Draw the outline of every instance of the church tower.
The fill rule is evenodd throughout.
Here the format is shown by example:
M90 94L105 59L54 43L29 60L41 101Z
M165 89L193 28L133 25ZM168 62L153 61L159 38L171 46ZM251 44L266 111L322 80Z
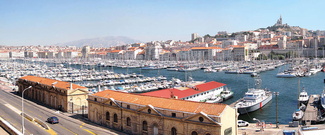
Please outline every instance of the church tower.
M282 18L281 14L279 19L278 19L276 24L274 25L277 26L282 26Z

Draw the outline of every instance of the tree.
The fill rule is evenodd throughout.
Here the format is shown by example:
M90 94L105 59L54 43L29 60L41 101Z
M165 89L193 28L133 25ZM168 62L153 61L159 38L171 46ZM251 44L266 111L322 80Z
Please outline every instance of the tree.
M257 60L267 60L268 59L266 55L264 54L259 54L257 58Z
M278 55L279 60L284 60L286 58L282 55Z
M212 37L208 34L207 34L203 37L205 38L209 38Z

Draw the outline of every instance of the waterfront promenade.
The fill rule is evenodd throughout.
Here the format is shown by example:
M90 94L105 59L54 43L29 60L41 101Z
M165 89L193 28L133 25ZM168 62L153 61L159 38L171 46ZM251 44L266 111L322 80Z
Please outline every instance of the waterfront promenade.
M313 128L315 129L313 130L301 130L301 126L295 127L290 127L289 125L283 124L279 125L279 129L278 127L277 129L275 124L266 124L265 128L262 131L260 127L261 126L257 126L256 123L250 123L248 127L239 127L238 130L238 135L281 135L285 134L282 132L294 132L295 134L296 135L318 135L325 134L325 125L323 124L315 125L311 125L308 127Z

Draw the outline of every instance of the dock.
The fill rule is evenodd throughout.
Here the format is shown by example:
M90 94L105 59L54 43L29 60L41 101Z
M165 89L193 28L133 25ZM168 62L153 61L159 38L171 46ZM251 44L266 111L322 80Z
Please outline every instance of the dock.
M313 101L320 99L320 95L310 95L309 99L309 103L308 101L307 105L304 115L302 119L302 123L303 121L306 125L310 125L313 124L317 122L319 122L318 115L318 105Z
M229 105L230 107L234 108L237 103L243 100L243 98L238 99L235 103L234 101L233 103Z

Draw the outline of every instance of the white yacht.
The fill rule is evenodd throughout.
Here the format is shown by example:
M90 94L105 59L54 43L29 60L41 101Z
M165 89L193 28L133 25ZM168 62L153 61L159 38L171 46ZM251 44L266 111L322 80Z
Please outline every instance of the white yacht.
M258 88L249 88L244 97L238 100L235 105L235 109L236 107L239 114L244 114L255 111L261 108L271 101L272 97L272 92L266 89L262 89L258 87L261 85L261 80L259 79L255 79L255 86Z
M308 93L307 93L304 89L300 92L299 97L298 99L299 103L307 104L309 99Z
M276 77L285 78L293 78L298 76L293 72L281 72L277 74Z
M224 101L232 97L233 97L234 92L231 91L227 88L225 88L222 92L221 90L220 96L223 100Z
M206 100L206 103L219 103L223 101L223 99L221 97L217 96L209 98Z

